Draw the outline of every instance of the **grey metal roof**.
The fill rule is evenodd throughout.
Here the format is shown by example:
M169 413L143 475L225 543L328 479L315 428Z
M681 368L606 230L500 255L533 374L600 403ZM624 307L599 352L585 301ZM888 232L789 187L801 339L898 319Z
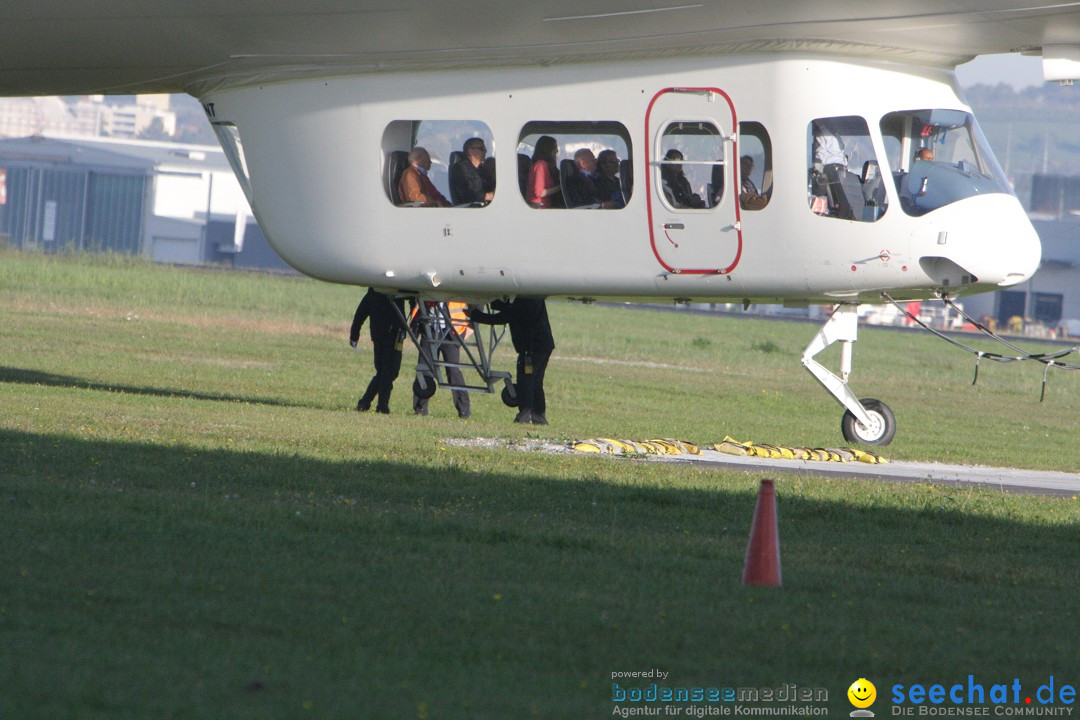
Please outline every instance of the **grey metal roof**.
M232 172L220 145L192 145L167 142L85 137L58 137L54 139L76 144L82 147L116 153L148 161L160 168L164 166L199 172Z
M147 171L155 169L159 171L177 170L191 172L232 172L220 147L202 145L95 138L34 136L23 138L0 139L0 161L78 165L86 165Z
M57 166L88 167L106 168L148 174L153 171L155 164L150 160L110 150L68 141L63 141L37 136L32 137L0 139L0 161L9 165L13 163L28 164L45 164Z

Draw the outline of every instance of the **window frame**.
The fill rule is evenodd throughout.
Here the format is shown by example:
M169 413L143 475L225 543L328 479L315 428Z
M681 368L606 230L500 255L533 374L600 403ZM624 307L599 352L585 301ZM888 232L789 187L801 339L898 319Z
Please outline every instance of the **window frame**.
M411 207L407 205L395 205L390 191L389 164L392 153L402 151L407 153L419 145L427 150L432 160L432 170L427 175L437 190L449 201L453 201L449 180L452 156L456 153L461 153L464 142L474 137L479 137L484 141L487 152L486 158L494 162L496 157L493 131L486 121L474 118L460 119L425 118L421 119L398 119L390 121L384 129L381 144L382 154L381 158L384 195L389 203L397 207ZM492 190L495 194L490 202L457 204L444 209L482 209L494 202L497 195L496 175L492 177ZM442 134L447 138L436 145L427 139L427 132L433 138ZM403 148L402 143L407 136L407 147ZM444 126L458 129L449 131Z
M806 153L808 209L815 215L831 219L867 223L879 222L889 209L890 190L883 173L888 172L888 166L883 167L873 133L878 131L862 115L840 115L812 118L807 124L807 149ZM818 139L826 133L837 139L836 150L844 156L844 163L826 163L818 157ZM867 182L873 182L871 198L866 195ZM877 169L871 178L868 164L872 162ZM862 132L850 132L855 126L861 126ZM857 183L859 192L853 192Z
M529 164L519 165L527 173L531 165L536 140L545 135L555 137L560 151L555 162L557 171L564 160L572 160L575 153L582 148L589 148L597 158L603 150L614 150L620 159L620 169L618 175L623 202L623 207L606 208L614 210L624 209L633 199L633 145L632 134L620 120L530 120L519 129L516 151L519 158L525 157ZM565 209L565 199L560 191L560 203L546 208L537 207L528 203L528 189L525 185L525 173L519 177L520 198L529 208L552 210ZM560 187L565 187L565 180L559 172ZM571 209L587 209L595 207L586 205ZM604 144L604 140L610 138L618 140ZM618 147L618 142L622 142L622 147Z
M771 137L765 125L758 121L739 121L739 201L741 210L755 212L762 210L769 205L774 190L773 157ZM744 137L754 138L760 147L762 163L754 162L756 171L760 166L761 178L761 183L754 183L760 196L764 201L760 206L756 207L744 203L742 199L742 174L741 163L743 155L750 154L743 151L747 144L743 141Z
M658 145L656 157L652 164L656 168L654 179L660 201L665 208L674 212L689 212L711 211L722 207L729 195L726 181L727 167L727 139L722 128L717 126L713 118L703 117L681 117L664 121L656 135ZM704 185L705 197L695 191L695 187L689 176L683 173L691 184L691 193L705 203L704 207L684 206L677 205L669 199L669 195L664 189L663 168L674 165L697 167L708 166L712 168ZM689 152L686 143L679 144L667 142L670 138L714 137L719 146L722 159L714 160L687 159ZM669 129L677 125L681 126L690 124L707 125L715 132L707 133L670 133ZM664 159L671 150L677 150L683 155L683 159L677 161ZM714 182L718 172L722 182L719 194L714 191ZM694 181L699 179L695 173Z

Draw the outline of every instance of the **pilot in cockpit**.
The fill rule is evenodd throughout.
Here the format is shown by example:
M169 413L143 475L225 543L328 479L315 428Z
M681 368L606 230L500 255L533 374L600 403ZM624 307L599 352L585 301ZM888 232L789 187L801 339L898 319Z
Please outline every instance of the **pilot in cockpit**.
M935 155L933 149L929 147L920 147L914 154L911 168L909 173L903 176L901 183L901 204L909 214L921 214L933 208L933 202L926 198L929 185L929 174L933 168L926 166L918 166L919 162L935 162Z

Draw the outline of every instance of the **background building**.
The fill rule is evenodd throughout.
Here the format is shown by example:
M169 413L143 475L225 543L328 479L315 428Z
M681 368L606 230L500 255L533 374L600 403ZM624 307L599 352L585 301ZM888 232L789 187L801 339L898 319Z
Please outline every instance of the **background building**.
M73 251L105 251L140 255L159 262L188 264L219 263L236 266L292 271L270 248L252 216L248 203L220 147L104 138L34 137L0 140L0 241L22 249L48 252Z
M999 329L1021 330L1032 335L1059 335L1064 332L1071 336L1080 336L1080 177L1050 176L1037 175L1032 178L1029 215L1042 243L1043 256L1038 272L1025 283L992 293L963 299L967 313L977 318L992 318Z
M110 152L37 137L24 139L0 141L0 177L4 190L0 205L0 237L16 247L54 252L61 250L102 251L136 254L142 250L144 233L148 222L147 194L151 186L153 163Z
M33 135L138 138L163 140L173 137L177 131L177 113L171 109L171 95L137 95L120 98L100 96L6 98L0 99L0 137L24 137Z

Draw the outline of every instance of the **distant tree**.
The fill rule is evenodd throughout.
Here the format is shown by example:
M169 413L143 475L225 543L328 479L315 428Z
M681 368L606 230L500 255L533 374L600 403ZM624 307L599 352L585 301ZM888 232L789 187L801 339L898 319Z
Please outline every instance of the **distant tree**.
M982 107L1008 108L1019 104L1021 99L1015 92L1011 85L1004 83L993 85L981 83L964 89L965 93L973 106Z
M173 136L172 140L179 143L191 144L214 145L218 144L217 138L205 117L200 117L196 121L184 123L178 118L177 134Z
M148 140L163 141L173 140L172 138L165 130L163 122L160 117L155 117L147 127L137 135L138 139Z
M173 139L177 142L196 144L218 145L218 141L201 105L197 100L188 95L177 94L172 96L171 108L177 115L177 132Z

